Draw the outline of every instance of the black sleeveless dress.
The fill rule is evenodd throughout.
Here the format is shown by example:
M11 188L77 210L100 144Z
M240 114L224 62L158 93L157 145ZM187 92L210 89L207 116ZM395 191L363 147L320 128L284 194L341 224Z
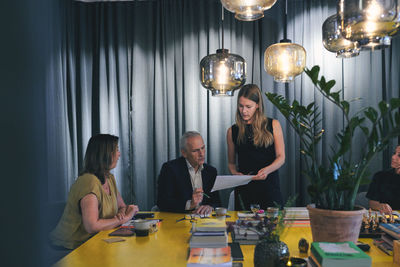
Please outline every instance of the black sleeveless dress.
M274 201L275 202L282 206L282 198L280 190L279 174L277 170L268 175L265 180L253 181L246 185L237 187L235 189L235 210L250 210L250 204L260 204L260 207L265 210L269 207L275 207ZM246 125L245 136L245 143L238 144L237 139L239 127L236 124L231 127L232 131L232 138L235 145L235 153L237 153L238 165L238 171L244 174L256 175L259 170L271 164L276 158L274 143L267 147L255 147L253 140L253 131L251 125ZM272 119L268 118L267 129L273 134Z

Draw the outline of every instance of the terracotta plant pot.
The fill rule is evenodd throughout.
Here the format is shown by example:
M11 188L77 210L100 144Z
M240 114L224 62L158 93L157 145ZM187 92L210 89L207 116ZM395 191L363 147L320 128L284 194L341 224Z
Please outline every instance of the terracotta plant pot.
M310 222L312 232L313 242L341 242L348 241L357 242L361 226L363 213L365 212L365 209L361 207L356 207L355 210L351 211L329 210L316 208L311 205L308 205L307 208L309 212Z

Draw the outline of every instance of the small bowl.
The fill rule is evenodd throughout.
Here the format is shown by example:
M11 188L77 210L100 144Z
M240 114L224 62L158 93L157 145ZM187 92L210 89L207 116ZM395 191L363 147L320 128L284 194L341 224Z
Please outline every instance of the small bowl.
M217 216L226 216L227 212L227 209L223 207L219 207L215 208L216 217Z
M140 230L148 230L152 227L151 226L152 221L148 220L140 219L136 219L138 220L133 220L133 224L135 228L135 229Z
M307 261L304 259L295 257L291 257L286 266L299 267L307 267Z

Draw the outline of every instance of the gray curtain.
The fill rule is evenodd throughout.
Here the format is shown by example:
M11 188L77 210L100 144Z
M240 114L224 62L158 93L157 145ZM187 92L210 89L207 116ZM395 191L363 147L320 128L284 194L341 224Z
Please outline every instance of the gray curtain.
M121 157L118 166L114 171L119 188L126 202L139 204L142 210L149 209L155 204L157 177L162 163L179 156L178 140L184 131L195 130L202 134L207 146L207 162L215 166L220 174L227 174L226 131L234 122L236 107L236 98L212 97L208 91L201 87L199 80L199 62L205 56L221 48L221 6L218 0L187 0L141 1L110 3L84 3L65 0L53 3L51 59L48 65L47 105L47 124L49 164L48 173L48 201L66 200L70 186L78 175L89 137L97 133L110 133L120 136ZM324 20L335 12L335 1L297 1L288 1L288 39L304 46L307 52L307 66L320 65L324 76L337 81L336 90L343 90L345 99L362 97L361 101L355 103L353 112L365 105L376 106L380 100L398 96L400 90L399 79L400 45L398 39L393 40L391 47L383 51L363 52L356 58L341 60L323 48L321 27ZM321 108L326 136L320 147L321 159L326 161L328 153L335 141L334 135L343 125L343 119L338 111L318 94L304 73L287 86L273 82L273 78L264 71L263 62L265 48L283 38L283 24L282 7L285 1L279 1L270 10L266 11L263 19L253 22L243 22L236 20L230 12L225 11L224 30L225 46L230 52L244 57L248 67L247 83L257 83L264 92L275 92L285 96L291 101L296 99L304 104L316 100ZM280 170L282 191L285 198L298 193L298 206L307 203L306 182L302 177L298 138L278 111L264 98L267 116L278 119L283 127L286 149L286 163ZM387 152L378 157L371 168L371 173L388 166ZM221 192L226 204L228 192Z

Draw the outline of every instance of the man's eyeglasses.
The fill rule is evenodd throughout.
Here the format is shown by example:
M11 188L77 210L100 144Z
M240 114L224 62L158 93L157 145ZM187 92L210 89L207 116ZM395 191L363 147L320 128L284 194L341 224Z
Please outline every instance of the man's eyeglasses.
M199 219L202 219L207 218L209 217L205 214L185 214L183 218L177 219L176 222L179 222L185 220L189 220L191 222L196 222L198 218Z

